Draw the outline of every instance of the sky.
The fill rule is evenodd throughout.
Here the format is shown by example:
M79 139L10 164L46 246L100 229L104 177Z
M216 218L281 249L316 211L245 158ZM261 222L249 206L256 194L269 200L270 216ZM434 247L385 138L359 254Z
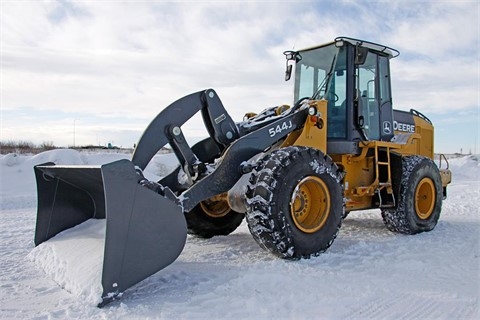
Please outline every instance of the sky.
M391 62L394 108L404 110L416 109L429 117L435 125L435 152L452 153L480 153L479 107L480 103L480 4L476 1L328 1L146 1L20 1L0 0L0 90L0 141L30 141L36 144L51 143L57 146L106 145L110 143L123 147L132 147L150 122L162 109L183 96L209 88L215 89L233 119L239 122L247 111L258 112L267 107L293 103L293 81L284 82L285 61L283 51L308 47L332 41L336 36L349 36L389 45L402 53ZM197 116L182 128L187 137L198 137L206 135L201 118Z

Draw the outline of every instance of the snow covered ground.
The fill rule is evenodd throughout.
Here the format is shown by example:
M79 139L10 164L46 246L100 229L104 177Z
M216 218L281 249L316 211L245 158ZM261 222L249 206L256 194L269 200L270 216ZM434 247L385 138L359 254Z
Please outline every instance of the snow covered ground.
M479 319L480 275L480 164L476 157L470 156L449 160L455 179L448 189L448 198L444 201L441 218L435 230L414 236L408 236L391 233L384 226L378 210L351 213L344 223L337 239L330 249L319 257L295 262L278 259L261 249L250 236L247 226L243 223L232 235L205 240L189 237L185 248L179 258L170 266L126 291L122 298L102 309L97 308L87 299L79 298L74 289L65 290L32 261L33 241L36 211L36 189L32 165L50 161L60 164L100 164L130 157L126 153L86 153L69 150L56 150L32 156L9 154L0 157L0 319L63 319L67 318L90 319L217 319L284 319L320 318L393 319ZM166 173L173 166L172 155L157 155L146 170L147 178L154 179Z

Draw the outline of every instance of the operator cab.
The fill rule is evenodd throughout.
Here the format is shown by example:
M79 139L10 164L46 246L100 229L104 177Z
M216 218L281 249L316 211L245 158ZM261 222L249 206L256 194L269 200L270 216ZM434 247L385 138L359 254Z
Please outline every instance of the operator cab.
M398 51L389 47L361 40L343 37L338 37L334 42L296 52L292 51L285 52L287 59L286 81L290 78L291 68L290 62L296 63L295 72L294 102L306 97L316 100L323 99L328 100L327 129L327 150L329 154L356 154L360 153L359 142L377 140L390 141L393 136L393 122L392 99L390 81L389 59L399 55Z

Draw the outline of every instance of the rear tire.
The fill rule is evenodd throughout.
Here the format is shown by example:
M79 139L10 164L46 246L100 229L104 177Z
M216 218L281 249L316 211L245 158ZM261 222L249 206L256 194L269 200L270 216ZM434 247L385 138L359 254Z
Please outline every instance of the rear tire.
M251 234L257 243L263 248L282 258L289 259L307 258L318 255L331 246L339 231L344 213L343 194L340 182L342 175L331 159L318 150L304 147L288 147L273 152L262 159L258 168L251 174L250 185L246 193L247 213L246 217Z
M203 238L209 238L220 235L227 235L235 231L242 222L245 214L234 211L230 208L225 200L204 200L189 212L185 213L185 215L187 222L188 233Z
M385 224L390 231L407 234L414 234L433 230L437 223L440 215L443 197L443 189L440 174L438 168L432 160L428 158L420 156L409 156L402 158L402 176L399 185L399 194L396 208L382 210L382 216Z

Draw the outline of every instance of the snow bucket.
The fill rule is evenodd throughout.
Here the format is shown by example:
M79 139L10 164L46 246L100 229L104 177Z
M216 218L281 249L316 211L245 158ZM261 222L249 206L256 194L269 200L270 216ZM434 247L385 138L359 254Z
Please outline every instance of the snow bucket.
M133 163L127 160L121 160L100 166L60 166L53 163L46 163L34 167L37 184L38 204L35 237L35 245L38 246L59 234L58 241L63 241L60 234L67 233L75 227L91 219L106 219L105 240L98 243L104 244L101 283L102 290L98 305L100 307L113 300L126 289L164 268L176 260L185 245L187 234L186 222L181 208L172 201L141 185ZM74 244L66 244L67 248L64 252L79 250ZM69 262L75 264L79 259Z

